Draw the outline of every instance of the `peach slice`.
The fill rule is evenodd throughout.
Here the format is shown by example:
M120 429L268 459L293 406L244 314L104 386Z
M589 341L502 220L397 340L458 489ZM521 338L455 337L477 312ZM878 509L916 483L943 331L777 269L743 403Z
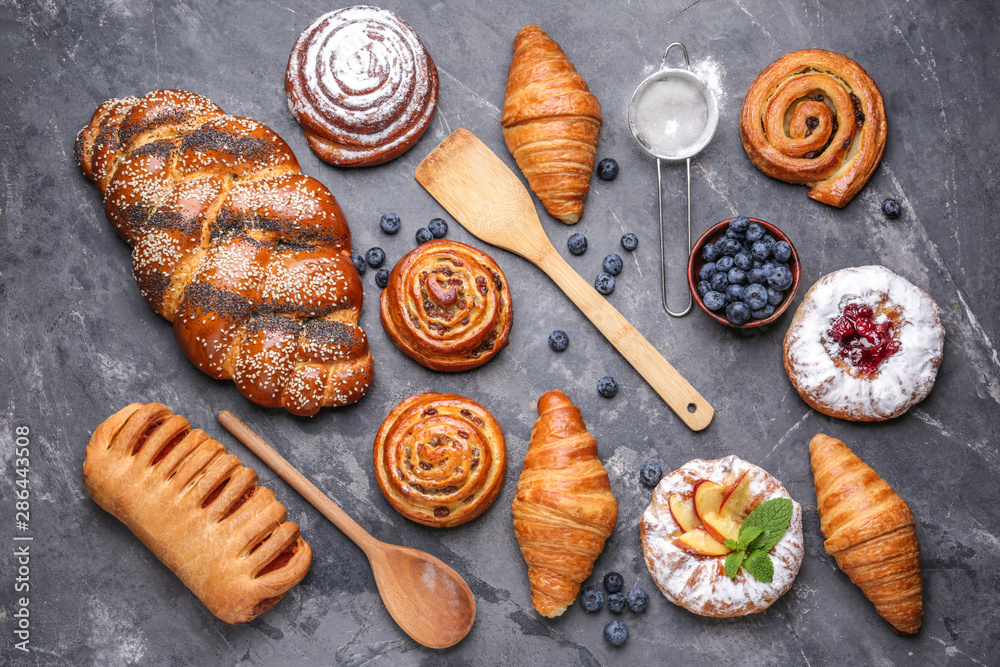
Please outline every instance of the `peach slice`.
M721 508L725 488L721 485L707 480L701 480L694 486L694 507L702 523L705 523L705 515L709 513L718 513Z
M743 518L746 514L751 500L750 481L747 472L744 472L729 488L725 494L721 506L720 514L738 520Z
M706 532L704 528L696 528L685 533L675 538L675 542L684 549L698 555L713 556L720 556L728 554L731 551L725 545L714 539Z
M701 526L702 522L700 521L692 503L685 500L676 494L671 494L668 499L668 503L671 515L675 521L685 533Z
M728 538L738 542L741 522L730 516L716 512L708 512L702 516L705 529L711 537L720 542L725 542Z

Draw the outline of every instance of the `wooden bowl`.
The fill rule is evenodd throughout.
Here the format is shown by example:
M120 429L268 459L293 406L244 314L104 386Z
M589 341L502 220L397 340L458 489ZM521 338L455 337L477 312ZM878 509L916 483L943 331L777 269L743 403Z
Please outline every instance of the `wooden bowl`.
M785 241L791 249L791 256L787 265L792 274L793 281L791 286L785 293L784 298L772 315L764 319L752 319L744 325L738 326L731 323L725 316L709 310L704 304L697 288L699 282L698 275L705 262L702 258L702 250L706 244L716 242L724 236L728 224L733 218L723 220L710 228L695 242L689 257L687 276L690 291L695 302L709 317L720 323L734 328L747 329L758 327L771 323L781 316L787 309L796 295L799 286L801 273L799 259L794 245L784 232L772 224L750 216L750 222L756 222L764 227L767 233L774 237L776 241Z

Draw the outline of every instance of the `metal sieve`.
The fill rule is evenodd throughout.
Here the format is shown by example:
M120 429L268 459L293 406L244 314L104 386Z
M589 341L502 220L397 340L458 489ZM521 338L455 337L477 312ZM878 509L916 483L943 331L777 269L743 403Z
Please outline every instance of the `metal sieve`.
M699 153L712 139L718 123L718 107L716 97L705 81L690 71L690 60L686 47L680 43L672 43L665 50L659 70L642 81L632 96L629 106L629 124L633 136L642 149L657 159L657 177L659 212L662 304L666 312L673 317L681 317L690 312L694 298L689 294L688 306L681 312L672 312L667 304L665 247L663 215L661 161L676 162L685 160L687 168L687 247L690 254L691 235L690 158ZM679 46L683 53L686 69L666 68L669 51Z

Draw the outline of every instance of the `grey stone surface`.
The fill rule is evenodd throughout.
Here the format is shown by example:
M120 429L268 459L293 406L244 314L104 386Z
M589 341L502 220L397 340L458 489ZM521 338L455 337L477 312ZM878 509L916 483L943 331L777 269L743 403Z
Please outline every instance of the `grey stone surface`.
M338 171L315 158L285 104L282 83L290 45L313 18L337 6L322 2L34 2L2 0L0 10L0 539L0 658L2 664L796 664L999 664L1000 398L997 207L997 5L992 2L772 0L610 0L604 3L387 1L420 34L440 69L440 108L426 136L406 155L380 168ZM376 384L358 404L303 420L248 404L234 387L199 373L176 348L170 326L147 306L131 278L129 250L105 219L98 194L72 161L73 139L101 101L173 86L205 94L229 112L262 120L290 143L305 172L328 184L346 212L357 251L381 245L392 263L414 246L414 230L444 212L412 178L415 165L453 129L467 126L512 166L498 123L513 35L535 21L561 44L601 101L605 117L598 157L616 157L622 173L614 183L594 179L583 222L570 230L542 212L546 232L574 267L591 279L609 251L627 260L610 301L714 404L717 416L707 431L691 433L542 273L513 254L491 250L511 283L516 314L509 347L479 371L451 375L428 371L402 355L381 332L373 272L367 274L363 320L376 362ZM695 65L719 91L719 133L692 165L695 234L721 219L745 213L776 223L792 237L803 261L803 288L830 271L851 265L884 264L928 291L942 308L948 337L937 384L929 398L900 419L878 424L849 423L821 416L802 403L781 369L781 342L790 313L766 330L744 335L716 325L699 312L674 321L658 305L654 163L631 140L625 115L629 96L673 40L686 43ZM230 627L214 618L124 527L90 501L80 481L85 444L99 421L136 400L164 402L224 443L275 490L316 551L311 573L278 606L250 624ZM668 471L691 459L731 453L765 467L803 504L807 557L793 589L763 614L729 621L697 617L670 603L657 592L642 560L637 525L651 494L636 479L640 464L655 459ZM514 539L509 509L539 394L560 387L578 402L597 440L620 505L619 523L590 580L614 569L652 594L648 612L624 615L630 641L616 650L601 637L610 612L588 615L576 604L561 619L543 620L531 608L525 568ZM885 95L890 132L882 165L854 201L841 211L806 199L806 189L769 179L751 165L740 145L737 115L747 87L762 68L791 49L824 47L854 58L868 70ZM370 473L371 442L378 424L400 399L426 389L469 395L494 412L507 434L511 466L502 496L480 519L459 528L436 531L405 520L387 505ZM925 586L924 625L917 638L898 638L823 551L806 447L817 431L841 437L896 488L917 516ZM443 652L410 642L384 611L362 553L215 423L219 408L241 416L377 537L428 550L452 564L470 583L479 605L477 622L465 641ZM31 652L14 650L14 433L23 424L31 429ZM683 168L666 167L664 192L673 225L683 213ZM387 238L378 230L378 217L390 209L402 215L403 233ZM569 257L564 241L577 230L591 241L587 255ZM596 394L597 378L615 375L622 389L611 401ZM877 207L889 195L903 202L903 217L888 222ZM562 355L548 350L547 335L558 327L573 341ZM621 253L617 240L626 230L639 235L636 253ZM453 238L484 248L447 215ZM682 280L677 249L672 258L675 285Z

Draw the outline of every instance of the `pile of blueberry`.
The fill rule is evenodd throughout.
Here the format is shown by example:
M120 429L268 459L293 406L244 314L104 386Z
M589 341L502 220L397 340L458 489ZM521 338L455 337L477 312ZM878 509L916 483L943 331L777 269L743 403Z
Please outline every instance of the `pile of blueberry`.
M704 263L699 272L697 290L706 308L711 311L724 311L729 322L736 326L742 326L755 319L767 319L782 302L793 283L793 275L788 263L792 256L792 250L788 242L775 240L759 222L753 222L745 215L730 220L724 235L713 243L706 243L701 252Z
M364 275L368 267L379 269L376 273L375 278L377 286L383 289L387 286L390 272L387 268L381 268L385 261L386 255L382 248L372 247L364 255L355 254L351 257L360 275ZM418 229L415 236L418 245L425 243L434 239L442 238L447 234L448 228L447 222L440 218L431 219L427 226ZM401 230L401 220L398 214L389 211L381 216L379 223L382 232L388 235L394 235Z
M644 612L649 602L649 595L641 588L635 587L626 594L622 592L624 581L622 575L616 572L609 572L603 579L604 588L608 592L607 601L607 608L613 613L618 614L623 612L626 607L634 613ZM583 590L581 597L582 607L588 612L598 612L605 604L605 593L596 587L590 586ZM604 633L605 639L614 646L621 646L628 639L628 631L624 623L619 620L613 620L605 626Z

